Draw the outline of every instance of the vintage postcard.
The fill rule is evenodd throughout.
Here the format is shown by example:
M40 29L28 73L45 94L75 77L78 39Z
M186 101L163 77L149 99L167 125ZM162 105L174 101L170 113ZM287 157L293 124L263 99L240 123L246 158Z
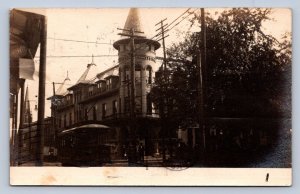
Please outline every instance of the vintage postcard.
M193 186L290 186L292 182L291 142L292 130L291 122L292 42L292 10L285 8L102 8L80 9L10 9L10 185L74 185Z

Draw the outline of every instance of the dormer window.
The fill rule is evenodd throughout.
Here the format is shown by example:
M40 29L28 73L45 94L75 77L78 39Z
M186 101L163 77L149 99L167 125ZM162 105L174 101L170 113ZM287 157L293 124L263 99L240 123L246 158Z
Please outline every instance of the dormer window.
M112 88L112 79L110 77L106 82L107 88L108 90Z

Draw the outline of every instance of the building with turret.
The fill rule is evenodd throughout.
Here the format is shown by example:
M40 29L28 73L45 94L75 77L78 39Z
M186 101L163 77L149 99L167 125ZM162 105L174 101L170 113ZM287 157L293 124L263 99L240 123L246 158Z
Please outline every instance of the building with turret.
M50 97L53 122L58 138L58 151L61 158L71 157L69 154L72 145L77 143L86 137L85 144L93 148L80 155L85 155L85 160L93 160L100 150L108 149L110 154L110 159L122 158L127 155L126 153L130 146L142 145L145 149L145 155L152 155L158 152L160 144L160 131L158 113L151 101L150 93L154 79L153 67L156 62L156 51L160 46L159 42L147 38L146 34L143 30L139 14L138 9L132 8L129 12L121 38L113 44L114 48L118 50L119 63L113 67L102 72L95 72L94 68L97 64L93 62L89 64L76 83L70 87L68 76L54 91L54 95ZM134 44L135 50L133 62L132 58L132 39L130 31L135 31ZM134 71L134 87L132 80L132 71ZM82 150L82 147L77 147L76 150ZM95 148L96 144L102 147ZM134 98L134 110L132 104ZM106 148L102 148L105 144Z

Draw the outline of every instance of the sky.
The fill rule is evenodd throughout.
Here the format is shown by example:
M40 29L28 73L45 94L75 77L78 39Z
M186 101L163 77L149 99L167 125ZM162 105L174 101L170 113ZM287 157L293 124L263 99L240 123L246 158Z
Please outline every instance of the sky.
M52 96L52 82L60 83L66 78L67 72L71 80L71 84L77 81L86 68L87 64L92 62L92 55L95 56L93 60L96 65L95 75L112 66L118 62L117 51L113 48L112 43L121 37L117 34L121 32L116 28L123 28L126 20L129 9L125 8L119 9L109 9L104 9L22 9L25 10L43 14L47 16L47 50L46 85L46 98ZM154 25L161 20L167 18L166 23L170 23L188 9L186 8L140 8L141 19L144 29L145 34L149 38L153 37L156 33L157 26ZM273 9L271 16L274 20L263 23L263 30L266 34L270 34L279 39L284 32L291 32L291 13L289 9ZM191 16L185 19L168 33L170 35L166 39L166 47L183 40L188 30L193 31L201 31L198 25L190 29L188 20ZM36 120L37 113L34 109L35 104L37 104L38 84L38 76L33 81L27 80L25 86L29 86L29 100L31 101L33 120ZM50 116L50 101L46 100L46 108L45 116ZM38 72L39 58L39 51L38 50L35 58L36 68L36 72ZM212 14L224 10L219 8L217 9L205 9ZM157 56L163 56L161 47L157 52ZM82 41L80 42L57 40L59 39ZM113 55L108 57L102 55ZM197 8L190 8L193 11ZM58 88L58 83L55 88Z

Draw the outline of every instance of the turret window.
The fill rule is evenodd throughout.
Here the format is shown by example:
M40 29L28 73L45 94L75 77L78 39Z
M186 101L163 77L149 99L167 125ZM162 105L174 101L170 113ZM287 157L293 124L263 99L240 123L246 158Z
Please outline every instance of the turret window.
M135 71L135 81L137 82L141 82L141 71Z
M125 71L125 79L127 82L130 78L130 72L128 68L126 68Z
M151 66L148 66L146 69L146 83L151 84L152 82L152 70Z

